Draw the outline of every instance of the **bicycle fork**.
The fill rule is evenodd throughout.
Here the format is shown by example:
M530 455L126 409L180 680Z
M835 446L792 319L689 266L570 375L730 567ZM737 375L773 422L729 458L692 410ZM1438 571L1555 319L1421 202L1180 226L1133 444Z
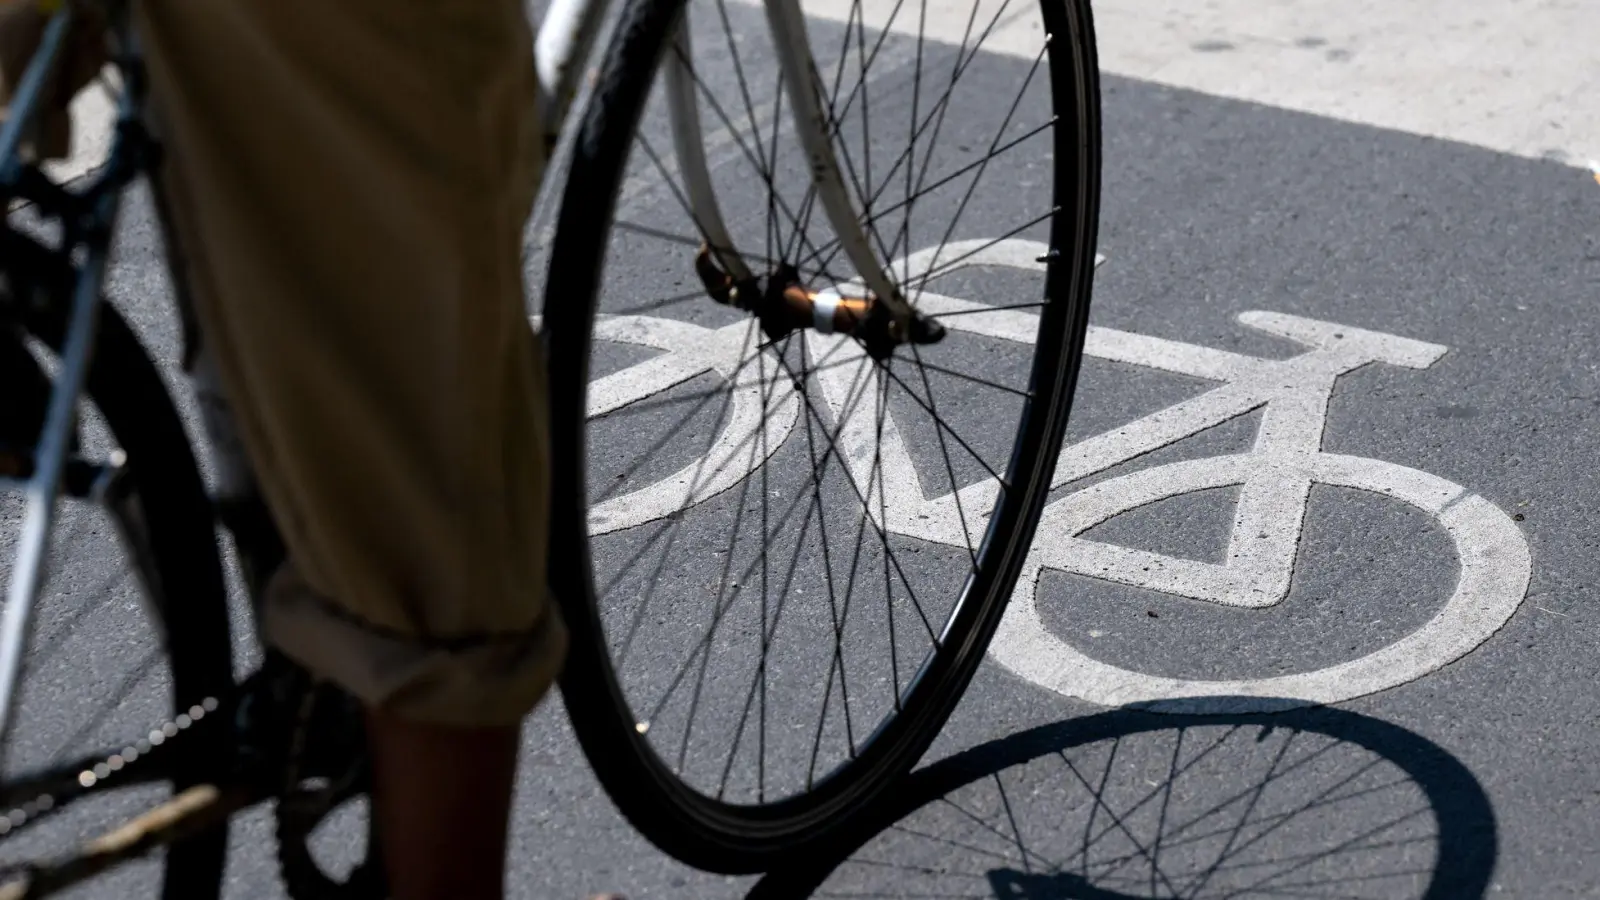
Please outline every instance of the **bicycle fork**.
M851 202L833 146L832 135L810 49L804 18L797 0L766 0L764 6L778 56L780 76L812 177L812 187L847 259L859 275L859 283L817 291L807 289L798 267L782 260L763 278L754 274L732 239L714 191L702 140L687 14L680 15L667 49L665 89L673 141L689 206L703 241L695 260L696 271L708 295L715 301L754 313L771 341L807 327L822 332L856 335L875 359L888 356L900 343L931 344L944 337L944 328L935 319L913 308L885 268L889 260L878 260Z

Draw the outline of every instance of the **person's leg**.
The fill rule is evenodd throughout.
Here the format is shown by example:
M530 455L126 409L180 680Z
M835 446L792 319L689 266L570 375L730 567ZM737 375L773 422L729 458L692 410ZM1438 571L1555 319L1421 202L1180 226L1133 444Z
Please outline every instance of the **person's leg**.
M503 873L507 828L520 733L517 727L459 728L426 725L374 711L366 717L374 765L374 807L393 900L499 900L503 895Z
M546 440L541 374L523 303L520 238L540 166L531 42L519 0L146 0L138 5L165 153L165 184L200 323L291 560L273 579L260 621L267 640L366 703L376 772L376 822L396 897L499 897L519 723L549 687L563 659L565 632L545 593Z

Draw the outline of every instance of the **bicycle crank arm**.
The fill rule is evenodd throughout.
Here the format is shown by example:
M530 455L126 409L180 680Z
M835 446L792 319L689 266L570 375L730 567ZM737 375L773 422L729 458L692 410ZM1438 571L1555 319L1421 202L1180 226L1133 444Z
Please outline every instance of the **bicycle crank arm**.
M83 845L78 851L55 860L31 863L10 874L12 880L0 887L0 900L22 900L45 897L154 849L215 826L260 799L258 792L240 787L231 787L226 790L207 784L189 788L157 807Z

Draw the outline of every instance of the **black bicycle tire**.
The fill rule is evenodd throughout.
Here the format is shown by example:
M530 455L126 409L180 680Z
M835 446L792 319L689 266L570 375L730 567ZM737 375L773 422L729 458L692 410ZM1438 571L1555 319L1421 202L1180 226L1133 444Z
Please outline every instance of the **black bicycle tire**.
M154 600L173 686L174 716L209 698L224 699L233 687L232 650L224 579L210 503L185 430L157 368L123 318L107 303L98 312L95 347L84 388L126 456L126 476L141 500L140 508L156 578L147 581L161 586ZM226 824L166 848L162 895L165 900L205 900L219 896L227 854L228 828ZM175 744L173 793L201 784L221 782L231 763L227 729L195 729ZM63 316L33 315L25 324L28 332L58 352L65 332Z
M1055 113L1067 126L1055 129L1056 201L1062 212L1052 218L1046 296L1065 299L1042 310L1028 410L1022 418L1010 466L1012 490L996 515L1003 552L968 584L980 601L963 605L948 625L948 637L902 705L864 750L816 789L772 805L735 807L697 794L669 772L637 730L612 670L589 567L552 565L550 579L571 633L571 647L561 684L569 717L587 757L611 799L637 829L663 851L697 868L734 874L762 871L818 846L912 768L937 735L981 662L1017 578L1045 501L1074 391L1085 336L1097 234L1100 171L1098 70L1087 0L1055 0L1057 19L1043 0L1046 22L1055 21L1049 53ZM585 493L584 415L593 320L615 200L635 131L668 34L685 0L631 0L622 11L574 146L572 165L557 220L547 290L543 321L550 371L552 450L551 560L589 559Z

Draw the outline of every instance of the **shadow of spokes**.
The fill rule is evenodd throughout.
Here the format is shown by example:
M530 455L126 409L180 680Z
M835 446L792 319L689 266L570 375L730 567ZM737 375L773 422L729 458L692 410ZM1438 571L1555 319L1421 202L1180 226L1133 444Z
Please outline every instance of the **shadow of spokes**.
M1342 898L1466 900L1482 897L1493 871L1498 843L1493 810L1477 778L1447 751L1405 728L1359 714L1325 707L1284 712L1182 716L1121 709L1030 730L964 751L913 774L876 814L820 854L763 878L748 895L751 900L803 897L998 898L1002 900L1146 900L1150 898Z

